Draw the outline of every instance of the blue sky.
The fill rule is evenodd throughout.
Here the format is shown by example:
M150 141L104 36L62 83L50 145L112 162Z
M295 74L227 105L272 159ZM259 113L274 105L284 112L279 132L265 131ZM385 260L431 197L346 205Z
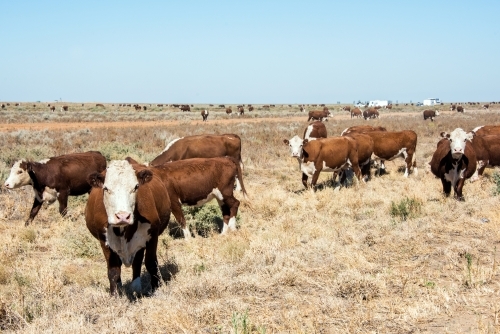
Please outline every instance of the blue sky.
M0 101L77 101L176 103L351 103L355 100L385 99L415 102L430 97L438 97L445 101L500 101L500 44L500 1L242 1L41 1L4 1L0 3L2 18L0 26Z

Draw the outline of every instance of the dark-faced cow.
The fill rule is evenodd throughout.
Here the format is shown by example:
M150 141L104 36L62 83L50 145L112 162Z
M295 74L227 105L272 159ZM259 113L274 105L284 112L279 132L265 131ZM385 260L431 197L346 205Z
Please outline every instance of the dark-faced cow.
M226 234L228 230L236 230L236 217L240 203L233 195L233 190L236 183L236 190L242 190L244 197L246 195L241 168L239 161L231 157L221 157L217 158L196 158L177 161L157 166L149 167L155 175L158 175L165 185L169 194L171 203L172 213L181 227L185 238L191 237L191 233L187 227L181 205L196 206L201 206L215 198L221 209L223 216L223 226L221 234ZM131 159L126 158L132 163L137 163Z
M200 135L188 136L173 140L166 147L162 153L150 162L149 166L157 166L167 162L195 158L208 158L229 156L235 158L240 164L243 167L241 156L241 138L235 134L224 134L222 135Z
M206 110L202 110L201 113L202 118L204 122L207 121L209 114L208 110L204 109Z
M66 106L62 106L61 108L61 112L64 111L68 111L68 106L64 105Z
M424 120L430 119L432 121L437 116L439 116L439 111L437 110L424 110L423 112L423 116Z
M483 175L483 173L486 167L491 168L495 167L500 166L500 135L490 135L482 136L474 135L471 142L476 156L477 166L476 171L471 179L471 183L477 180ZM473 132L470 133L474 134Z
M471 141L473 136L472 133L467 133L459 127L449 134L445 133L441 133L442 139L437 143L437 148L432 157L430 164L431 170L434 175L441 179L444 195L449 196L453 187L454 195L456 199L463 200L462 190L466 179L471 178L476 170L476 156Z
M458 112L464 113L465 112L465 108L464 110L463 106L457 106L456 109L457 113Z
M106 167L106 159L101 153L94 151L89 152L68 154L52 158L38 162L20 160L14 163L9 176L4 185L8 189L13 189L32 184L35 194L33 205L28 219L25 224L28 225L35 217L39 211L43 203L49 204L55 201L55 196L59 203L59 211L62 216L66 215L67 209L68 196L77 196L90 192L90 187L86 178L88 174L95 172L102 172Z
M171 211L168 191L162 181L148 169L135 170L129 162L123 161L111 161L105 173L95 173L88 175L88 183L92 186L85 212L85 217L88 230L100 243L107 265L110 288L110 294L115 295L121 286L121 265L128 267L132 266L133 278L131 285L133 291L141 293L142 289L140 276L142 263L144 258L146 268L150 275L153 292L159 287L160 282L157 253L158 236L167 228Z
M364 182L368 180L370 176L371 159L373 154L374 148L374 143L373 139L369 136L365 134L359 133L351 133L345 135L353 138L356 142L357 146L358 158L358 162ZM340 179L342 184L344 176L345 175L341 175Z
M327 121L329 116L330 117L333 115L327 110L315 110L317 111L312 110L314 111L309 111L308 116L309 116L307 121L315 120L320 121Z

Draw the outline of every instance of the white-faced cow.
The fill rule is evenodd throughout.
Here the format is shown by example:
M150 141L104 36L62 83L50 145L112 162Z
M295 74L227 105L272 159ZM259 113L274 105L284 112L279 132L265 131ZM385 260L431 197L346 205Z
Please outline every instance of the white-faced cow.
M441 133L442 139L437 143L437 148L432 157L430 164L431 170L434 175L441 179L444 195L449 196L453 186L455 199L464 200L462 190L466 179L471 178L476 170L476 156L471 141L473 136L472 133L466 133L462 128L457 128L449 134L445 132Z
M241 156L241 138L235 134L224 134L222 135L200 135L188 136L173 140L166 147L163 152L149 163L150 166L157 166L167 162L195 158L208 158L229 156L235 158L240 164L243 167Z
M13 189L28 185L32 185L35 193L33 205L29 217L25 223L27 225L33 220L39 211L43 203L50 204L54 202L57 197L59 204L59 211L62 216L66 215L68 196L77 196L90 192L90 187L86 178L89 173L100 172L106 168L106 159L101 153L94 151L89 152L69 154L51 158L38 162L20 160L14 163L9 176L3 185L8 189Z
M150 170L143 168L136 171L128 161L111 161L105 173L93 173L88 175L88 183L92 186L85 212L85 216L87 227L93 236L99 240L107 265L110 288L110 295L117 294L117 288L121 287L121 265L128 267L132 266L133 275L131 287L133 291L141 293L142 289L140 276L142 263L145 256L145 266L150 275L153 292L159 287L160 281L157 257L158 236L167 228L171 211L168 191L162 181Z
M308 127L304 130L303 139L297 136L295 136L289 140L285 139L283 140L284 144L289 146L292 157L296 157L299 163L299 170L300 166L302 157L302 150L303 142L306 138L310 141L320 138L327 138L327 130L325 125L320 121L315 121L308 125Z
M243 106L239 106L238 109L239 116L243 116L244 114L244 110Z
M489 104L485 104L481 107L484 109L489 109Z
M201 116L202 116L204 122L207 121L209 114L208 110L204 109L206 110L202 110L201 112Z
M476 172L474 174L471 178L471 182L478 180L483 174L486 167L491 168L495 167L500 166L500 135L490 135L482 136L474 135L471 142L476 156L477 166Z
M432 121L437 116L439 116L439 111L437 110L424 110L423 112L423 116L424 120L430 119Z
M225 110L227 115L231 115L232 114L232 110L231 107L227 107L229 108L225 108L227 109Z
M240 202L234 197L233 192L235 184L237 189L241 189L245 197L246 195L241 168L239 161L231 157L221 157L217 158L196 158L177 161L153 167L149 167L164 183L168 191L171 203L172 213L182 229L185 238L191 237L190 231L186 226L185 218L180 205L197 206L201 206L215 198L220 206L223 216L223 226L221 234L225 234L228 230L236 230L236 217ZM134 160L127 158L130 163L137 164Z

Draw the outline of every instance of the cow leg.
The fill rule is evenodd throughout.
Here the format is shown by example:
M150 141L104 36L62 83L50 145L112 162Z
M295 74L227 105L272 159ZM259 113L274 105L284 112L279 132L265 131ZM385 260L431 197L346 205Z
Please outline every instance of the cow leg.
M145 259L145 265L147 270L150 275L152 290L153 293L159 288L160 284L160 272L158 266L157 254L158 236L156 235L151 237L146 246Z
M186 225L186 221L184 215L182 211L182 208L178 198L171 198L171 211L175 218L178 224L180 225L184 235L185 239L188 239L192 237L190 232Z
M69 196L68 191L64 190L63 190L61 191L60 191L57 200L58 198L59 206L59 211L62 217L63 215L63 217L67 214L67 210L68 194Z
M138 293L136 294L141 294L142 292L142 288L141 281L140 277L142 264L144 256L144 248L143 248L136 252L132 265L133 273L131 286L130 286L132 291Z
M305 188L308 189L309 187L307 182L308 178L308 175L304 173L302 173L302 182Z
M117 289L122 288L121 275L121 265L122 263L118 255L114 252L106 245L105 241L101 239L100 244L105 258L107 263L108 273L108 277L110 284L110 295L117 295Z
M226 234L228 230L236 231L236 217L240 203L237 199L232 196L225 196L223 200L223 205L220 206L223 215L223 219L224 225L221 234L222 235Z
M443 191L446 197L448 197L450 195L451 191L451 182L448 181L442 177L441 180L443 188Z
M361 167L361 174L363 177L363 179L366 183L370 177L371 168L370 167L370 162L367 163Z
M454 188L455 196L456 199L460 201L464 201L464 198L462 193L462 189L464 185L465 181L465 178L460 178L456 184Z
M33 220L39 211L42 206L43 202L38 200L39 199L35 196L32 208L30 212L29 218L26 220L25 225L26 226L28 226Z
M321 171L322 166L317 166L316 169L313 174L311 181L311 187L314 192L315 188L315 187Z

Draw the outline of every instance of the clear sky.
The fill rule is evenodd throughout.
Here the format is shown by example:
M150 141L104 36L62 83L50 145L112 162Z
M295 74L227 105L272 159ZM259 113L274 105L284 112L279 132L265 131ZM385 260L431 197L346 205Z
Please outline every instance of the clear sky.
M444 101L500 101L500 1L427 1L290 1L207 1L47 1L1 0L0 5L0 101L78 101L176 103L349 103L355 100L387 99L395 101L419 101L431 97L437 97Z

